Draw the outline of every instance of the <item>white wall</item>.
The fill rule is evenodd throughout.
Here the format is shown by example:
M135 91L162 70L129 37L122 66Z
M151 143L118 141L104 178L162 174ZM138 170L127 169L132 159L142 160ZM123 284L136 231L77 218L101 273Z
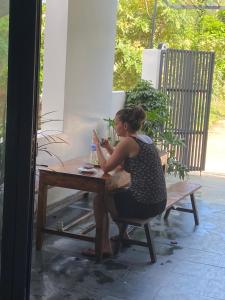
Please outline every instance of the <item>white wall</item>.
M67 59L66 82L66 96L67 100L65 106L65 112L68 116L74 113L94 117L100 117L104 114L108 114L111 95L114 57L114 53L116 12L117 1L96 0L92 1L88 0L69 0L68 30Z
M84 155L89 153L92 133L92 130L99 126L103 118L111 116L112 104L112 85L116 23L117 0L47 0L45 47L43 107L43 112L55 110L59 111L59 118L63 113L63 134L58 135L68 141L69 145L64 144L60 145L53 145L48 148L51 152L59 156L63 161L78 156ZM53 158L51 158L46 154L39 152L37 161L41 164L53 164L58 162ZM55 123L49 123L51 129L58 129ZM115 101L117 107L121 100ZM120 93L117 93L117 97L121 97ZM44 142L40 138L39 143ZM53 194L50 198L54 198Z
M119 110L124 107L125 101L125 92L123 91L113 91L112 95L112 99L110 112L109 116L110 118L114 118L114 117L118 110Z
M91 142L92 130L95 129L99 120L109 115L111 107L112 95L112 85L116 21L116 16L117 0L108 1L102 0L97 0L93 1L87 0L69 0L68 28L67 61L66 76L64 118L64 131L70 138L70 142L73 146L68 156L74 157L89 151L89 146Z
M67 39L68 6L68 0L48 0L46 3L46 23L44 37L44 67L43 74L44 78L43 83L42 108L42 115L54 111L54 113L47 115L45 119L49 118L54 119L63 120L64 106L66 63ZM63 122L57 122L49 123L45 123L43 127L47 130L51 130L53 125L55 130L63 131Z
M154 88L158 89L159 79L160 60L161 56L161 50L157 49L144 49L143 53L142 62L142 79L147 80L152 82Z

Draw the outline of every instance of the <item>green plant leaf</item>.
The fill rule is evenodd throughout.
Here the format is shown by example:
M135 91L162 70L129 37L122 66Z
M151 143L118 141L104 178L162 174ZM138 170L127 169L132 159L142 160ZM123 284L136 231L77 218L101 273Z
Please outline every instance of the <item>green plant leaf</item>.
M184 179L188 172L187 168L178 161L175 156L175 147L185 147L185 143L180 137L175 134L169 124L168 118L169 114L169 108L167 104L168 100L167 96L161 92L155 89L149 81L139 80L133 89L129 90L126 94L126 99L125 106L130 107L141 106L145 111L146 115L146 119L142 127L142 132L148 135L152 138L154 142L158 144L161 150L165 149L168 155L168 166L167 171L170 175L172 173L176 176L178 175L180 179ZM167 125L165 128L165 123Z

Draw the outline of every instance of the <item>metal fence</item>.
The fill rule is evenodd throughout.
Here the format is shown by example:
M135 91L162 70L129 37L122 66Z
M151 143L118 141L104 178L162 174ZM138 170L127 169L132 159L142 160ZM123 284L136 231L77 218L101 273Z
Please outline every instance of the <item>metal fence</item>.
M209 115L212 89L212 85L214 62L214 52L195 51L171 49L161 50L161 58L159 82L159 89L168 95L170 112L170 119L166 127L170 127L175 134L183 139L185 143L185 147L176 147L176 156L178 160L187 166L189 170L204 170L205 166L207 139Z

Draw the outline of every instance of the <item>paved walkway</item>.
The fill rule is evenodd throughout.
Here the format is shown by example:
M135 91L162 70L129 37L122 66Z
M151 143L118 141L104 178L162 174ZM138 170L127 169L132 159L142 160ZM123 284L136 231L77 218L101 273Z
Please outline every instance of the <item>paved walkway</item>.
M116 257L111 259L107 259L101 264L96 264L94 260L82 258L81 249L94 246L86 242L46 235L42 251L33 251L32 279L31 288L31 300L60 300L64 299L77 300L181 300L225 300L225 235L224 231L225 225L225 198L224 187L225 177L202 174L202 176L191 174L190 179L201 184L202 188L196 195L200 219L200 225L195 227L192 214L172 211L167 223L158 217L152 219L152 228L154 236L158 261L152 265L148 264L149 255L148 250L137 246L133 246L125 250ZM144 240L144 232L138 229L134 234ZM65 217L76 211L71 204L70 210L65 211ZM175 181L174 177L168 177L167 181ZM53 220L57 221L58 215Z
M207 148L206 162L206 166L205 171L211 173L225 174L225 120L218 122L213 128L209 130Z
M81 249L94 246L86 242L46 235L42 252L33 250L32 278L31 287L31 300L60 300L64 299L79 300L195 300L225 300L225 207L225 157L224 153L225 145L225 120L209 131L206 170L200 177L197 171L189 179L202 184L202 189L197 192L196 196L200 219L200 225L196 227L192 215L176 211L172 212L167 223L158 217L152 219L152 228L154 236L158 260L153 266L148 263L149 256L148 250L137 246L133 246L125 250L116 257L111 259L107 259L101 264L96 264L94 260L82 258ZM58 213L62 215L49 216L49 222L55 221L63 217L68 218L77 212L72 205L67 209ZM134 234L144 240L144 232L138 229ZM178 181L178 179L170 176L166 178L168 182ZM115 233L115 227L112 227L113 233ZM85 207L90 205L84 202Z

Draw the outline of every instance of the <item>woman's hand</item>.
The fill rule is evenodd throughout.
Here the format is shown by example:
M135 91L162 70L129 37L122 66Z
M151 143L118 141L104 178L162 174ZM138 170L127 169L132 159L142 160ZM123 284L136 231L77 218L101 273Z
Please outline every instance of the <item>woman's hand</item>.
M114 150L114 149L109 142L109 140L107 139L101 139L100 146L106 149L109 154L112 155L112 154Z
M108 139L106 139L102 138L101 141L100 146L101 144L101 147L108 149L110 148L110 144Z
M95 146L99 146L100 144L100 143L99 139L95 130L93 130L93 143L97 145Z
M111 146L108 139L106 139L102 138L101 141L100 141L98 136L95 130L93 130L93 143L97 145L99 145L103 148L108 149L106 150L111 150L112 147Z

